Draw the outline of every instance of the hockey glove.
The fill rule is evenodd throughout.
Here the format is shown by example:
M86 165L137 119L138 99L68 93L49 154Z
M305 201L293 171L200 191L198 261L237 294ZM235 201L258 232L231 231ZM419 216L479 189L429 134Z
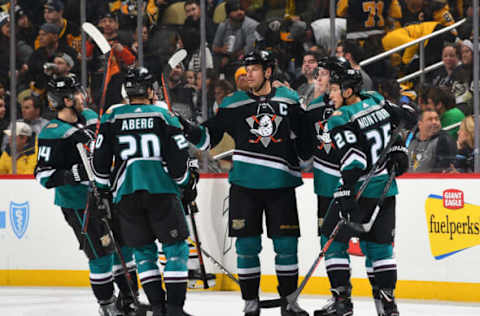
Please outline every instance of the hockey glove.
M85 167L81 164L74 164L71 168L71 169L66 171L64 176L65 178L65 184L74 185L79 183L83 181L87 181L88 180L88 176Z
M199 127L193 123L183 118L180 114L176 113L175 114L183 127L183 132L184 134L186 139L190 142L194 144L199 144L202 138L202 132L200 128L201 127Z
M354 197L354 192L350 189L342 186L333 194L335 206L338 208L340 217L348 222L350 220L352 212L356 211L359 207L357 202Z
M93 132L87 129L80 129L78 130L72 134L71 138L72 138L75 144L81 143L83 144L87 144L91 141L93 140Z
M182 193L181 198L183 205L188 205L196 199L197 193L197 185L199 178L198 168L193 167L189 166L190 172L190 178L188 182L185 186L181 188ZM189 161L189 165L191 164L195 164L195 162L193 162ZM198 167L198 162L199 161L195 160L197 165Z
M390 174L395 167L396 176L399 176L403 174L408 170L409 164L408 155L408 151L406 147L402 145L396 145L392 146L388 153L387 158L387 167Z

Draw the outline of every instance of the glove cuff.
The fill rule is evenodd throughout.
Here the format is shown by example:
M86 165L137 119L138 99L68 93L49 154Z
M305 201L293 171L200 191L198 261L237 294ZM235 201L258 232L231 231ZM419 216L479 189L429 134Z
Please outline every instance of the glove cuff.
M408 155L408 149L404 146L399 145L395 145L390 148L389 153L396 152L400 152L404 153Z
M334 198L339 198L350 197L351 195L351 190L347 189L342 189L340 190L335 192L333 195Z
M79 166L78 164L74 164L71 169L74 181L76 182L80 182L82 181L80 173Z

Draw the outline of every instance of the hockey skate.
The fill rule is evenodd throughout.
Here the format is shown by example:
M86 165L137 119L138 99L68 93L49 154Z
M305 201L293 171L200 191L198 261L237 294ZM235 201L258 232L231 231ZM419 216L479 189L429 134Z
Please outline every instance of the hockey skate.
M120 292L116 302L117 309L122 312L124 316L146 316L148 311L152 311L152 307L148 304L143 303L139 301L139 305L135 306L133 297L124 295ZM137 301L138 299L138 294L137 296Z
M123 316L124 314L116 308L116 303L114 295L110 300L103 301L99 301L100 306L99 311L100 316Z
M324 307L319 310L314 311L314 316L349 316L353 315L353 305L351 301L351 288L339 287L340 288L331 289L333 296L327 303Z
M190 269L192 270L188 270L188 285L187 283L188 288L193 289L202 289L205 287L204 286L201 274L200 269ZM206 273L207 282L209 286L210 287L214 287L216 284L216 277L214 274Z
M380 316L399 316L399 312L397 307L393 293L393 289L380 289L379 292L381 300L383 307L383 314Z
M259 316L260 314L259 300L257 297L257 299L245 301L245 306L243 312L244 310L244 316Z

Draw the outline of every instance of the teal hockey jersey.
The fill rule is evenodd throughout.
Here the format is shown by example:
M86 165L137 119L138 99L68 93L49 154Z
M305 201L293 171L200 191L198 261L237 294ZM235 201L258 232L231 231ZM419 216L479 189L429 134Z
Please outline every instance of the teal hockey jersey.
M181 131L178 119L167 110L159 106L138 104L118 104L110 107L101 118L100 131L95 146L93 161L96 182L99 187L111 189L114 203L118 203L124 195L143 190L153 194L178 194L177 185L184 185L189 182L190 173L187 165L188 161L188 143Z

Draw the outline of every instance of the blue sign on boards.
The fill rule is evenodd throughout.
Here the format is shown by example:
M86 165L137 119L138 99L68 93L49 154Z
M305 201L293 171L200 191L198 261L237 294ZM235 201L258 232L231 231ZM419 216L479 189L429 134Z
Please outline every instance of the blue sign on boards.
M20 203L16 203L12 201L10 203L10 216L11 226L14 233L20 240L24 235L27 229L29 220L29 202Z
M0 229L5 229L6 227L6 212L4 211L0 211Z

